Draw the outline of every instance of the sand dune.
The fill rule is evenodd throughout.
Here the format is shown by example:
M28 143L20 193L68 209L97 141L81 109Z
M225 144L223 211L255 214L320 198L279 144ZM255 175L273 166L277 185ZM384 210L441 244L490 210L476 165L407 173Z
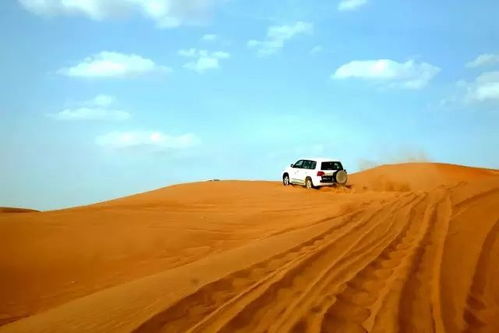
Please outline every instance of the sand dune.
M23 208L11 207L0 207L0 214L5 213L24 213L35 212L39 212L36 210Z
M183 184L93 205L40 213L0 214L0 332L474 332L499 332L499 171L442 164L414 163L383 166L352 175L350 188L307 190L300 187L284 187L276 182L221 181Z

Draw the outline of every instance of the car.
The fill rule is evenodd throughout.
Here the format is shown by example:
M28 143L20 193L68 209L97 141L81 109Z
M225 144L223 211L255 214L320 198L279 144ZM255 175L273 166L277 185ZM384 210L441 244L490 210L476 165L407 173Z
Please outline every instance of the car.
M309 189L325 186L346 185L348 177L347 172L340 161L326 158L307 158L305 159L301 159L284 169L282 173L282 182L285 186L293 184L303 185Z

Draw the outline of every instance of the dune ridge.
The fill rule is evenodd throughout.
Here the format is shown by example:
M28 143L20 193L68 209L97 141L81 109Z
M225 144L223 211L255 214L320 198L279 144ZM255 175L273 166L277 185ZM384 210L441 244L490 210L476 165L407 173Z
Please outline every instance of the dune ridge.
M98 204L51 212L0 215L1 266L0 291L4 301L0 306L0 332L498 332L499 325L499 171L430 162L381 166L350 176L351 188L334 188L309 191L299 187L284 187L276 182L226 181L182 184Z
M5 213L25 213L40 212L37 210L24 208L12 207L0 207L0 214Z

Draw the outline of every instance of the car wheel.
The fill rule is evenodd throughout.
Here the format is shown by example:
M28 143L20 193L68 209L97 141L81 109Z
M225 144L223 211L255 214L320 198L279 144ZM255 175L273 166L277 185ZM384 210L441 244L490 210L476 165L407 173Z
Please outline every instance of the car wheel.
M311 178L306 178L305 182L305 186L307 189L311 189L313 188L313 184Z
M283 177L283 185L286 186L290 185L290 181L288 173L287 175L286 173Z
M343 170L338 170L334 175L335 182L340 185L345 185L347 182L347 177L348 179L347 173Z

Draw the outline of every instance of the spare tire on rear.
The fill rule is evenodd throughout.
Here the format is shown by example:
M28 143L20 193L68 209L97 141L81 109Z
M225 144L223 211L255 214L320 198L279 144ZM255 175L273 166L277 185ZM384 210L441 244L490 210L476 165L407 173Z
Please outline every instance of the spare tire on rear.
M347 174L345 170L338 170L334 175L334 179L337 184L344 185L347 183Z

